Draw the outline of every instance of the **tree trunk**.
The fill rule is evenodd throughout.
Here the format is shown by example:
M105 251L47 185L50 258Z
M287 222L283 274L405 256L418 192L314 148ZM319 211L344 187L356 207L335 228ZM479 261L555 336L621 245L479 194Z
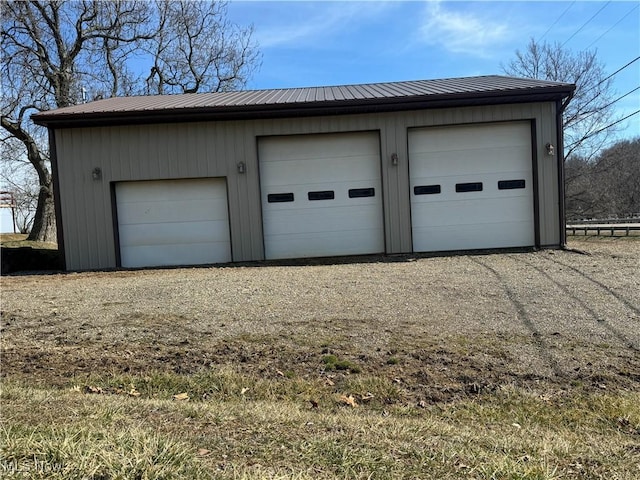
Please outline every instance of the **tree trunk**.
M55 215L55 207L53 191L53 180L50 172L47 166L45 154L39 150L38 145L32 136L24 129L20 123L11 121L6 117L1 117L0 121L3 128L23 143L26 149L27 157L29 161L33 166L37 173L40 187L36 211L32 228L28 238L29 241L53 242L57 242L57 229Z
M38 199L37 207L32 228L27 240L43 242L57 242L57 232L55 216L55 207L53 191L53 183L50 178L46 185L41 184Z

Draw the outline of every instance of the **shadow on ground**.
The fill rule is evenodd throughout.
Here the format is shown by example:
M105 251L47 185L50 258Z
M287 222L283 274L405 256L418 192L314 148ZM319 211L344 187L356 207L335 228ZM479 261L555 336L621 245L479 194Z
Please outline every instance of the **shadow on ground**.
M8 248L6 247L0 248L1 256L1 273L4 275L17 272L28 271L57 271L62 269L62 261L60 253L57 249L40 249L27 246L23 247Z

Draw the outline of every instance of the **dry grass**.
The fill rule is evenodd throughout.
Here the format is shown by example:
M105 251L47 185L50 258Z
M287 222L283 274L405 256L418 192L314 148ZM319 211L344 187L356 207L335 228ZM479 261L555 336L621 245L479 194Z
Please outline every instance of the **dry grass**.
M28 247L40 249L45 249L49 250L53 249L57 249L57 243L49 242L37 242L27 241L27 234L13 234L5 233L0 235L0 246L3 248L7 248Z
M333 403L316 408L294 398L247 400L238 391L226 398L178 401L120 395L87 394L73 390L36 390L11 384L3 387L3 463L25 467L48 466L46 478L453 478L604 478L635 479L640 473L640 450L637 443L640 432L639 394L635 393L603 393L563 397L541 396L508 387L479 398L415 409L396 405L382 411L362 405L353 408L335 399Z
M302 264L2 277L2 455L0 471L6 478L318 478L541 478L585 478L634 479L640 477L640 311L638 271L640 244L636 239L586 239L569 245L588 254L554 251L449 257L401 257Z

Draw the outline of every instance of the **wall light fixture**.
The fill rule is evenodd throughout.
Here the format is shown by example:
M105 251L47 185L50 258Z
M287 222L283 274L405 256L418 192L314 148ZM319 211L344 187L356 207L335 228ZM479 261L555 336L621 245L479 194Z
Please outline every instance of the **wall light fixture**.
M555 154L555 148L553 144L549 143L547 143L546 146L547 155L552 156Z

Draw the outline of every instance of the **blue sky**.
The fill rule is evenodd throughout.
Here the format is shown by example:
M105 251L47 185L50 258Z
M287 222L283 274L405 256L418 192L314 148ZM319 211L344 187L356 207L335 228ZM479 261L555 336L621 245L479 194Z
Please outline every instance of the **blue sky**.
M530 39L559 42L572 51L595 49L607 72L613 73L640 55L640 3L636 1L537 1L521 2L499 1L365 1L283 2L234 0L229 6L229 19L238 24L253 24L262 56L262 65L246 87L253 89L334 85L497 74L503 74L501 66L513 58L516 49L524 50ZM617 98L640 86L640 60L613 76ZM640 89L617 102L615 106L622 117L640 109ZM640 113L621 124L620 138L640 137Z

